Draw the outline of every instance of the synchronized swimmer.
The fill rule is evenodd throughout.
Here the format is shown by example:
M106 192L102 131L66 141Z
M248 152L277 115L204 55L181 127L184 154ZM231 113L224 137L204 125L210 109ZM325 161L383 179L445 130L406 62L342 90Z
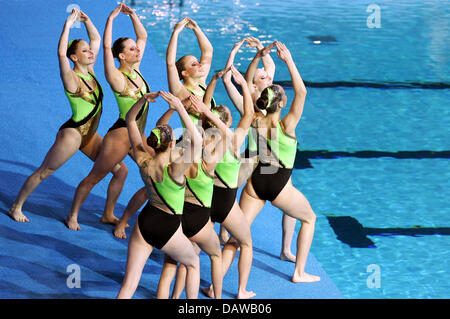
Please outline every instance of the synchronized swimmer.
M78 185L65 223L70 230L82 230L77 220L80 209L93 187L109 173L113 175L108 188L101 222L115 225L114 236L126 240L125 229L129 220L142 206L130 235L125 273L117 298L132 298L139 284L143 269L154 248L164 252L165 256L157 291L157 299L169 299L171 283L176 276L171 298L179 298L185 289L187 298L196 299L200 290L200 249L209 256L211 264L211 286L202 290L208 297L221 299L223 280L239 248L237 299L247 299L256 296L255 292L246 290L253 259L251 225L267 200L283 211L283 243L279 258L296 263L291 282L318 282L320 277L306 273L305 267L315 229L316 216L305 196L291 184L291 176L297 148L296 128L301 118L307 91L288 48L278 40L265 47L254 37L244 38L234 45L224 68L207 80L213 61L213 46L196 21L186 16L175 25L166 52L167 77L169 92L152 90L139 69L147 42L147 32L133 9L121 3L111 13L106 22L103 39L105 77L117 101L119 117L103 138L97 132L102 110L103 90L94 72L94 66L101 44L101 36L86 13L75 8L66 20L58 45L58 54L61 80L72 111L72 117L60 127L54 143L47 153L41 165L24 183L8 214L16 222L30 222L21 210L25 201L35 188L80 150L94 162L90 172ZM123 161L128 154L139 169L144 184L131 198L121 218L114 217L114 208L127 178L128 168ZM269 54L274 50L290 72L295 95L287 113L282 117L281 112L288 104L286 93L281 86L273 84L276 64ZM200 60L191 55L184 55L177 59L178 38L184 29L193 30L201 52ZM112 41L113 20L121 13L130 17L137 40L125 37ZM216 85L220 78L240 117L235 130L231 129L233 119L229 108L213 98ZM243 43L258 50L245 74L241 74L234 66L235 57ZM151 109L158 97L167 102L168 108L146 138L145 129ZM79 39L69 41L69 30L76 21L84 22L90 42ZM182 135L177 141L169 120L176 111L184 128ZM291 253L290 246L297 220L301 221L296 255ZM240 155L240 150L248 138L247 149ZM219 235L214 230L214 223L220 223ZM239 201L237 195L239 187L243 188ZM262 60L263 68L257 68Z

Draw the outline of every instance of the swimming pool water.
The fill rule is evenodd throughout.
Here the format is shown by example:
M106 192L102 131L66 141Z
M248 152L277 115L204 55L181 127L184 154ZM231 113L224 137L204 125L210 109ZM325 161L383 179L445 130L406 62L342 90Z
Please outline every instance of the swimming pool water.
M276 40L284 42L290 50L303 78L308 83L308 93L303 116L297 130L300 157L310 165L294 169L293 182L307 197L318 216L315 237L310 250L346 298L450 298L450 285L447 279L450 262L449 214L450 180L449 160L450 42L450 7L448 1L379 1L381 28L368 28L366 8L374 1L307 1L287 0L282 2L262 1L192 1L132 1L149 33L149 40L163 59L173 26L185 15L197 21L209 38L215 48L212 72L223 68L234 43L246 36L255 36L266 44ZM185 54L200 55L195 38L190 30L184 30L179 39L178 57ZM244 72L256 51L243 47L236 57L235 65ZM367 269L372 264L380 266L380 288L369 288L367 281L372 272ZM290 81L289 72L276 55L271 53L277 66L275 81ZM221 82L217 87L215 97L219 103L231 105ZM332 227L333 221L346 221L343 228ZM372 242L368 246L356 247L359 239ZM317 38L332 40L316 44L311 40ZM288 97L292 101L293 91L286 86Z

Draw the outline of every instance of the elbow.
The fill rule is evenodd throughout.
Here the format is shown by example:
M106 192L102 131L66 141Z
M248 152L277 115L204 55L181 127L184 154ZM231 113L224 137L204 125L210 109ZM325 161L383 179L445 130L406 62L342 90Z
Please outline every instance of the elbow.
M302 87L300 88L299 88L294 92L298 95L304 97L306 97L307 93L307 91L306 87Z
M148 35L146 31L145 30L137 36L138 39L143 41L147 41L148 37Z

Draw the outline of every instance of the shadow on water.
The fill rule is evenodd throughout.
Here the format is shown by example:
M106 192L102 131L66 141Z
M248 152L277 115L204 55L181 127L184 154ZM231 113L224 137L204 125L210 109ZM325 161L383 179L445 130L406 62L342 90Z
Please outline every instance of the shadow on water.
M399 159L434 159L438 158L443 159L450 159L450 151L430 151L426 150L410 151L399 151L395 152L377 151L372 151L368 150L352 152L320 150L297 150L297 153L294 165L294 168L300 169L313 168L310 159L328 159L351 158L360 158L364 159L388 157Z
M353 248L376 248L375 243L367 236L414 236L412 237L428 235L450 235L450 227L428 227L416 226L412 228L378 228L364 227L356 218L349 216L326 216L330 225L337 237L337 239Z

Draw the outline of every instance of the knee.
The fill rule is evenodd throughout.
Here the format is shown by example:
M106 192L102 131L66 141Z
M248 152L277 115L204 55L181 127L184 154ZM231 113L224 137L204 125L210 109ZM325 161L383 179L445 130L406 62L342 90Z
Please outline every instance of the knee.
M216 246L213 252L209 254L211 261L217 261L221 259L222 257L222 251L220 246L220 242L219 245Z
M190 258L185 262L187 263L182 263L189 269L199 269L200 262L199 261L199 256L194 253L194 254L190 256Z
M241 241L239 245L242 251L243 250L248 249L252 249L252 240L250 234L249 235L245 237L245 239Z
M44 169L43 169L38 172L38 176L41 181L45 180L46 179L52 174L56 171L55 170L47 168L46 168Z
M316 215L311 209L302 219L301 221L305 223L306 223L314 225L316 221Z
M222 255L220 251L214 253L209 256L211 263L212 264L221 263L222 261Z
M94 174L90 173L81 183L81 184L86 185L88 185L92 187L99 183L106 175L107 174Z
M124 163L120 163L115 166L112 172L113 173L115 177L122 179L126 179L126 178L128 174L128 168Z

